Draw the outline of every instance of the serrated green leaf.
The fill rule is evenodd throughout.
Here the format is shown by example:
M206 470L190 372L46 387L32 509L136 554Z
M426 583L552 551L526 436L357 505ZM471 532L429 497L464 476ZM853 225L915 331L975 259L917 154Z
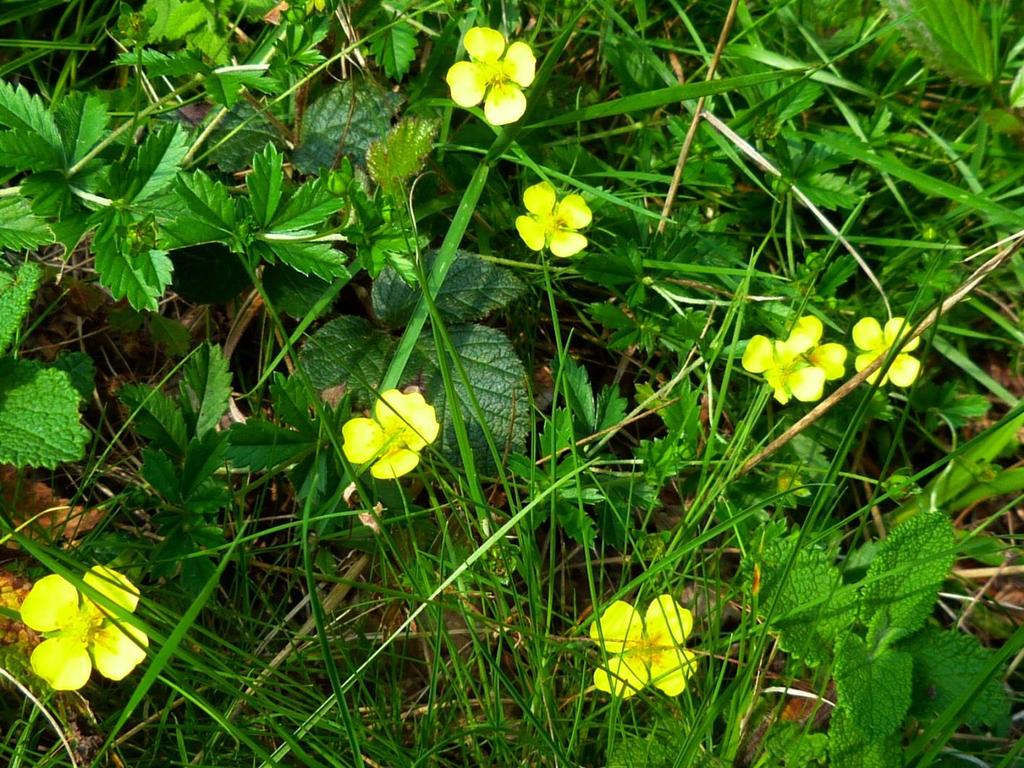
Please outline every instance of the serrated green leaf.
M395 20L385 26L371 38L370 47L371 51L378 65L382 67L387 77L399 81L408 71L416 55L417 37L415 29L403 21Z
M57 369L65 372L75 389L83 400L88 400L94 391L96 370L92 358L83 352L77 351L62 352L55 360L53 366Z
M48 224L42 219L33 214L28 202L20 196L0 197L0 247L17 251L28 250L54 241L54 233Z
M60 102L54 112L54 117L64 151L64 159L68 166L75 164L91 150L103 136L109 121L109 116L105 104L94 95L87 95L76 91Z
M175 41L184 39L208 21L209 13L200 0L147 0L142 10L149 22L149 41L156 42L163 40Z
M82 459L89 433L80 423L78 410L79 398L66 373L54 368L46 368L33 361L2 358L0 362L0 463L12 464L17 467L32 466L54 468L58 463Z
M62 152L50 144L37 134L25 129L9 129L0 135L0 166L17 171L42 171L64 168L64 158Z
M212 242L229 243L233 241L236 222L236 211L235 204L225 186L199 170L191 173L179 174L174 188L181 201L193 215L186 219L176 217L161 222L165 247L174 248Z
M27 262L13 270L0 261L0 354L5 353L29 309L31 303L42 277L42 268L33 262Z
M166 188L173 180L187 151L187 138L176 123L171 123L148 135L139 148L129 167L129 185L123 197L128 201L140 202L149 198Z
M522 295L526 286L510 271L486 261L474 254L459 250L435 298L435 302L443 320L452 323L474 322L507 305ZM420 290L407 285L393 268L385 268L372 285L372 299L374 314L389 326L400 327L407 322L420 298ZM430 273L437 251L429 251L423 255L424 272Z
M181 385L181 396L182 412L191 435L202 438L215 429L220 419L227 410L231 391L231 376L226 359L219 346L204 343L190 357L184 366Z
M252 157L252 172L247 179L247 188L257 222L265 227L272 222L281 200L283 181L282 156L273 145L268 143L263 152Z
M810 733L799 723L782 721L773 724L764 741L764 753L775 760L769 764L781 768L808 768L825 764L828 746L828 736L823 733Z
M208 68L194 51L180 50L169 55L151 48L144 48L137 51L123 52L118 55L114 63L121 66L142 66L151 77L175 77L207 72Z
M188 503L207 480L211 479L216 471L224 466L228 447L227 434L208 430L202 437L192 437L186 446L180 480L181 498ZM211 505L215 508L220 506L221 500L225 497L223 484L219 484L220 488L214 490L214 500Z
M889 648L871 652L859 636L849 632L836 644L836 660L833 670L838 696L838 705L851 714L853 728L869 739L880 740L900 730L910 705L912 680L913 661L910 654Z
M164 293L172 278L173 266L166 251L154 249L138 254L122 253L108 243L101 246L97 243L93 250L96 258L95 265L103 285L110 290L115 299L126 299L135 310L158 311L158 300Z
M318 426L312 415L314 404L308 387L301 377L295 376L287 378L277 373L270 384L270 393L274 413L276 417L296 429L310 440L318 436Z
M237 103L243 88L248 88L262 92L270 92L274 90L273 82L266 75L266 69L262 67L258 69L246 70L214 70L203 82L203 86L214 102L230 109Z
M238 468L246 468L252 471L262 471L293 463L316 446L308 437L294 430L284 428L262 420L251 419L243 424L234 424L228 433L230 444L228 450L227 457L231 464Z
M831 768L900 768L903 764L902 752L898 734L892 734L880 739L867 738L856 726L856 715L840 706L832 715L829 731L829 764Z
M885 4L905 36L918 50L928 64L941 72L973 85L990 85L995 77L993 47L982 19L975 5L967 0L885 0Z
M966 698L968 706L958 715L957 720L974 729L984 726L993 727L1010 717L1010 701L998 677L983 678L989 664L993 651L983 647L975 637L952 630L944 630L931 626L926 626L899 646L913 657L913 696L911 713L920 718L934 718Z
M147 448L142 451L143 461L141 468L142 477L159 493L167 500L173 503L181 503L179 475L179 469L164 452Z
M596 425L597 417L595 398L587 370L568 357L561 360L555 373L556 386L560 387L560 394L564 397L567 409L572 417L578 438L592 433Z
M52 147L59 151L61 147L60 137L53 117L39 96L31 94L21 85L15 86L0 79L0 124L9 128L20 129L35 134Z
M406 117L390 130L386 136L371 143L367 153L367 169L372 178L379 184L384 192L392 195L401 193L407 181L421 171L432 148L440 123L432 119Z
M185 420L178 403L159 391L142 385L129 384L122 387L118 393L119 399L131 410L130 421L136 432L152 441L154 447L176 455L183 455L187 439L187 430Z
M346 257L344 253L334 248L330 242L304 242L275 240L267 243L275 255L285 264L305 275L312 274L329 281L334 279L351 277L351 273L346 264Z
M871 625L873 642L885 637L890 641L909 636L921 628L934 609L937 594L954 561L954 542L952 525L943 512L920 513L893 529L880 547L868 570L861 595L861 614L865 622Z
M379 386L396 344L394 339L376 329L366 319L344 315L329 322L312 334L300 352L300 363L305 369L313 386L319 390L345 384L360 405L367 406L374 402Z
M276 232L290 232L318 227L343 206L343 201L336 195L329 191L324 180L316 179L300 186L280 209L268 228Z
M324 168L333 168L340 156L345 155L359 163L364 163L370 142L386 133L402 99L399 95L376 87L368 81L347 80L330 89L309 106L302 122L299 145L293 155L293 163L302 173L313 174Z

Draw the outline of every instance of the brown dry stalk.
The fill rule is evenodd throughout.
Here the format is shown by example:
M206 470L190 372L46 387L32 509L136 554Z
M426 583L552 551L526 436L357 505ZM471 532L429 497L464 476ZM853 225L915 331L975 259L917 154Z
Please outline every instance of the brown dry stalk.
M893 353L879 357L861 371L853 376L777 438L764 447L761 451L744 463L734 477L738 477L747 473L823 416L839 402L847 396L885 363L887 357L894 358ZM895 347L896 353L912 340L919 337L945 314L974 290L986 277L1005 263L1024 241L1024 229L1000 242L1009 243L971 274L961 286L922 319Z

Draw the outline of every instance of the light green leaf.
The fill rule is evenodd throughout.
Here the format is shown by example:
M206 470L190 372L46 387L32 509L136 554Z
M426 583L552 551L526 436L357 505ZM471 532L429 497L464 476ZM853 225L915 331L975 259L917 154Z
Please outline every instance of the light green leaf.
M200 171L179 174L175 187L177 195L191 213L191 217L174 217L161 222L165 247L174 248L210 242L232 243L234 236L236 214L235 203L224 185Z
M853 727L869 739L882 739L900 730L910 705L913 662L911 654L891 649L876 650L873 654L860 637L849 632L837 644L833 674L836 682L839 706L850 713Z
M880 739L866 737L856 725L856 715L843 707L839 707L832 715L829 731L829 768L899 768L904 764L899 735L892 734Z
M968 0L885 0L885 4L905 36L918 50L927 63L938 71L973 85L990 85L995 76L993 47L976 5Z
M194 352L185 364L182 375L181 394L182 412L190 429L189 434L199 438L204 438L208 432L212 431L228 408L232 377L220 347L205 343Z
M435 297L435 302L443 321L461 323L479 320L489 314L508 305L523 293L525 286L512 272L465 251L457 251L454 261ZM399 327L405 324L411 316L421 295L420 289L408 286L393 268L385 268L374 282L372 288L373 313L383 322L392 327ZM423 256L424 272L430 273L436 256L436 251L428 251Z
M95 264L102 283L110 290L115 299L126 299L134 309L154 311L158 310L158 300L163 294L172 277L173 266L165 251L153 249L137 254L121 252L115 245L116 238L94 244Z
M399 81L408 71L416 55L417 38L415 29L403 21L397 20L388 24L376 33L370 42L370 49L378 65L382 67L387 77Z
M53 117L39 96L31 94L21 85L14 86L4 80L0 80L0 124L9 128L20 129L35 134L52 147L59 150L61 146L60 137Z
M181 40L204 24L208 18L208 13L201 0L147 0L142 11L149 21L149 40L154 43L163 40Z
M270 226L274 232L290 232L321 227L326 221L344 205L344 201L329 191L324 180L315 179L300 186L280 209Z
M1009 93L1009 106L1014 109L1019 109L1024 108L1024 65L1018 71L1011 85Z
M262 226L268 226L273 219L281 200L283 183L282 156L273 145L268 143L262 154L253 155L252 172L247 178L247 188L257 222Z
M126 51L119 54L115 60L116 64L120 66L142 66L150 77L177 77L205 72L209 69L195 52L187 50L179 50L169 55L151 48L144 48L138 51Z
M0 135L0 166L18 171L41 171L64 168L63 152L50 144L38 134L25 129L9 129Z
M406 182L421 171L432 148L439 126L438 120L408 117L403 119L382 138L370 143L367 154L367 169L371 176L387 194L401 194Z
M251 70L216 70L204 80L203 85L213 101L230 109L235 106L244 87L263 92L273 91L273 82L266 75L266 70L262 68Z
M12 464L17 467L34 466L54 468L58 463L82 459L89 432L80 424L78 409L79 397L65 372L52 368L46 368L33 361L4 358L0 360L0 463Z
M18 251L33 249L38 246L51 243L54 239L54 233L44 220L34 215L25 199L19 196L0 197L0 247Z
M139 202L151 197L166 188L173 180L187 151L187 138L176 123L171 123L148 135L139 148L129 167L130 186L125 198L130 201Z
M861 614L865 622L871 625L872 642L876 643L885 638L891 641L908 636L919 630L933 610L938 592L954 561L953 527L943 512L920 513L893 529L882 543L869 568L862 591Z
M346 257L344 253L336 249L328 242L301 242L276 240L268 244L276 256L283 262L304 275L313 274L325 280L332 280L336 278L350 277L351 273L346 265Z
M42 277L42 269L32 261L20 265L15 271L0 261L0 355L7 350L29 308Z
M73 165L88 153L104 135L109 121L109 116L105 104L94 95L87 95L76 91L60 102L54 112L54 116L61 140L67 165Z

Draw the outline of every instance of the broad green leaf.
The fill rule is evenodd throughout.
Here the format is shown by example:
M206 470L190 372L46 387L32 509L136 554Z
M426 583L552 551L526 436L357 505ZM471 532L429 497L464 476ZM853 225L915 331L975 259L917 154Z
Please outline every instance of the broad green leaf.
M334 248L331 242L310 242L275 240L268 243L272 251L281 261L304 275L312 274L329 281L338 278L350 277L351 273L346 265L347 258L343 252Z
M148 135L139 148L129 167L130 185L125 196L125 200L139 202L148 199L168 186L173 180L187 151L187 138L176 123L171 123Z
M390 127L391 121L401 102L400 95L379 88L364 80L346 80L327 91L311 104L304 116L301 127L299 144L292 157L295 167L304 174L316 173L321 169L334 167L340 156L345 155L360 164L364 163L370 142L384 135Z
M9 129L0 134L0 167L8 168L17 171L31 170L35 172L56 169L64 169L64 157L62 152L37 134L26 129Z
M91 357L85 353L76 350L60 353L53 363L54 367L66 373L75 389L83 400L88 400L92 395L95 385L96 368Z
M829 732L829 768L899 768L904 764L899 735L894 733L880 739L867 737L856 725L856 715L843 707L838 707L831 717Z
M395 340L375 328L365 319L353 316L343 315L329 322L312 334L300 353L300 363L305 369L313 386L318 389L325 389L344 384L361 406L369 406L375 401L384 372L395 347Z
M4 80L0 80L0 125L16 129L21 129L34 134L59 151L61 147L60 137L53 117L39 96L31 94L21 85L14 86Z
M283 183L282 156L273 145L268 143L263 152L252 157L252 172L247 178L247 188L257 222L265 228L273 219L281 200Z
M396 195L402 193L405 183L421 171L431 150L438 131L439 124L437 120L413 117L405 117L388 132L386 136L371 143L367 153L367 169L372 178L377 182L386 193Z
M495 311L503 308L523 294L525 286L512 272L465 251L457 251L454 261L435 297L435 302L441 317L447 322L460 323L476 321ZM392 327L401 327L410 318L421 295L420 288L409 287L393 268L385 268L374 282L372 288L373 313L383 322ZM423 257L424 271L429 273L436 257L436 251L427 251Z
M201 0L147 0L142 10L149 22L149 41L156 42L163 40L182 40L208 21L208 12Z
M968 707L955 719L973 728L994 727L1010 717L1010 702L998 676L983 678L994 652L981 645L976 637L953 630L944 630L931 626L926 626L901 644L900 648L913 656L913 698L911 713L920 718L934 718L965 699Z
M65 161L68 166L75 164L91 150L104 135L109 121L109 116L105 103L93 95L87 95L76 91L60 102L54 112L54 117L64 151Z
M888 648L871 652L861 638L851 632L840 639L836 646L836 660L832 671L837 685L838 705L850 713L853 727L869 739L880 740L900 730L910 705L911 697L913 658L909 653Z
M890 642L910 635L919 630L933 611L938 592L954 561L953 527L943 511L919 514L894 528L882 543L869 568L861 594L861 614L864 621L870 624L874 645L884 637Z
M928 64L939 71L970 84L984 86L992 83L995 76L995 59L992 44L976 5L968 0L885 0L885 4L902 32L917 49Z
M0 463L12 464L17 467L32 466L51 468L62 462L76 461L82 458L89 434L79 421L79 396L65 372L54 368L45 368L35 361L1 358L0 363Z
M293 430L278 426L269 422L257 419L251 419L243 424L233 424L228 434L230 444L228 450L227 457L231 464L238 468L246 468L252 471L262 471L295 462L315 446L310 437Z
M38 246L51 243L54 239L54 233L44 220L34 215L27 201L20 196L0 197L0 247L17 251L29 250Z
M6 352L29 309L32 300L42 277L42 268L33 262L26 262L14 270L0 261L0 354Z
M175 187L176 193L192 215L186 218L178 217L161 222L165 238L165 247L172 248L211 242L233 243L236 218L235 204L225 186L202 172L179 173Z
M408 24L400 20L394 20L375 33L370 42L370 49L378 65L382 67L387 77L399 81L409 71L409 67L415 59L417 40L416 31Z
M130 410L130 420L136 432L152 441L154 447L176 455L183 455L187 441L187 429L184 417L178 403L159 391L143 385L129 384L122 387L118 393L119 398Z
M221 418L227 410L231 389L231 374L220 347L205 343L198 348L189 358L183 367L180 399L183 415L189 428L189 434L201 438L214 429Z
M171 281L173 266L166 251L153 249L137 254L120 252L108 242L101 247L98 243L94 248L95 262L102 284L110 290L115 299L126 299L132 307L138 310L158 311L158 298L163 296L167 286Z
M319 229L334 214L344 206L344 201L329 191L323 179L315 179L300 186L279 209L269 228L276 232L290 232L309 229Z

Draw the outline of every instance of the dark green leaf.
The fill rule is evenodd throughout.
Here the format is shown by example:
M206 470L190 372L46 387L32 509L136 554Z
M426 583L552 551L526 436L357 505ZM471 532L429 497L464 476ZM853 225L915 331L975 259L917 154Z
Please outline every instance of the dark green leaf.
M193 215L186 218L174 218L161 223L167 238L167 248L173 248L211 242L232 242L236 220L235 205L226 187L218 181L212 179L200 170L192 173L179 174L175 188L181 200Z
M126 299L132 307L138 310L158 311L158 301L171 281L173 266L166 251L154 249L138 254L122 253L105 243L102 247L98 242L94 250L96 258L95 264L102 282L111 292L115 299Z
M408 24L399 20L395 20L385 26L374 35L370 42L370 49L379 66L383 68L387 77L399 81L408 71L410 66L415 59L417 39L415 30Z
M832 715L829 732L829 768L899 768L903 765L902 752L898 734L891 734L881 739L868 737L857 727L856 715L843 707L839 707Z
M213 431L228 407L228 402L231 392L231 374L220 347L206 343L197 348L185 364L182 374L181 391L182 412L189 428L189 434L202 438Z
M160 494L168 501L175 503L181 503L179 471L177 467L165 453L151 448L147 448L142 451L143 461L141 469L142 477Z
M13 270L4 263L0 261L0 354L6 352L29 309L31 303L42 277L42 269L35 262L27 262Z
M273 145L268 143L262 154L253 155L252 172L247 178L247 186L254 213L259 224L265 228L272 221L281 200L283 183L282 156Z
M183 455L187 439L187 431L186 424L178 403L168 397L161 392L142 385L129 384L122 387L118 393L120 400L131 410L130 421L139 434L151 440L156 448L177 455Z
M976 6L967 0L885 0L885 4L907 38L919 51L927 63L939 71L970 84L984 86L992 83L995 76L995 60L992 44Z
M41 171L64 168L64 154L37 134L24 129L9 129L0 135L0 167L8 168L17 171Z
M129 167L129 186L125 196L125 200L139 202L149 198L166 188L173 180L187 151L186 137L175 122L165 125L155 132L148 135L139 148Z
M211 478L216 471L224 466L228 445L226 433L211 431L202 437L190 439L186 447L180 482L181 496L184 501L188 502L204 482ZM218 506L223 496L223 492L215 494L216 500L213 506Z
M873 654L859 636L849 633L839 640L836 647L836 660L833 671L838 693L838 704L852 715L852 726L868 739L880 740L899 731L910 705L913 662L911 654L891 649L876 650Z
M275 240L268 243L274 254L285 264L305 275L312 274L327 280L352 277L346 265L347 258L344 253L334 248L330 242L306 242Z
M292 463L316 446L308 437L296 431L284 428L262 420L251 419L243 424L234 424L228 433L230 442L227 457L234 467L258 471L268 470Z
M73 386L83 400L88 400L94 391L96 369L91 357L83 352L77 351L62 352L56 359L52 365L57 369L63 371L67 374Z
M54 239L54 233L44 220L34 215L25 199L19 196L0 197L0 247L17 251L33 249L38 246L51 243Z
M188 301L204 304L211 304L229 301L251 285L251 280L239 256L218 243L208 243L175 250L170 253L173 269L172 289Z
M329 286L326 282L314 276L304 275L292 268L283 265L266 265L262 274L264 290L271 305L279 311L297 318L302 318L311 310Z
M320 390L344 384L361 405L370 405L375 401L379 386L396 344L394 339L376 329L365 319L352 316L340 316L317 330L307 341L300 354L300 363L304 366L313 386Z

